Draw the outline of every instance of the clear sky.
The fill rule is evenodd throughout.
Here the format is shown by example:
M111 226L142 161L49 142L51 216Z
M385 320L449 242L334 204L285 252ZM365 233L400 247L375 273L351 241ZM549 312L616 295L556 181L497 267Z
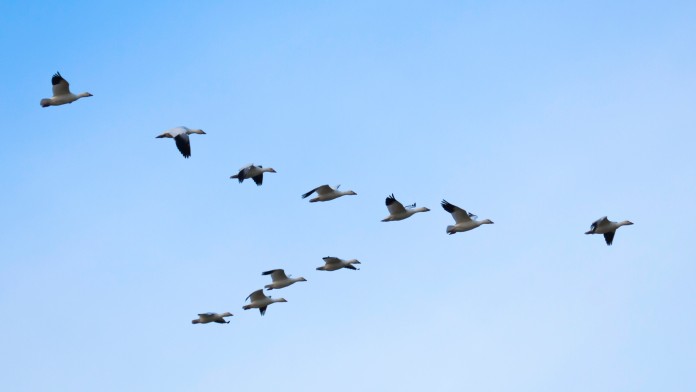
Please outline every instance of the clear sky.
M388 391L696 391L696 245L695 241L696 5L693 1L395 1L41 2L5 0L0 5L3 141L0 156L0 389L7 391L202 391L217 390ZM270 281L260 272L278 267L309 281L270 293L289 302L271 305L265 317L242 309L247 295ZM443 198L496 223L448 237L444 229L453 219L438 205ZM89 91L95 95L65 106L40 108L39 99L51 96L50 76L58 70L70 82L73 92ZM406 205L415 202L432 210L404 221L385 223L384 197L392 193ZM184 160L171 140L154 137L179 124L205 130L207 135L191 135L192 157ZM611 248L598 236L585 236L591 222L604 215L636 224L619 230ZM359 194L313 205L299 195L325 182ZM261 187L228 179L242 166L251 162L275 168ZM361 271L315 271L327 255L361 260ZM234 312L230 324L191 325L198 312Z

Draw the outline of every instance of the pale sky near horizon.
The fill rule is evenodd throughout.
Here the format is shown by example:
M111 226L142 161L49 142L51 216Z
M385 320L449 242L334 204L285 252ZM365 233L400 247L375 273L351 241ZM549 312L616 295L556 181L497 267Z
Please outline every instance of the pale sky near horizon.
M8 391L188 391L277 389L311 391L696 391L696 246L694 240L696 80L696 3L685 1L529 1L401 1L59 2L8 1L0 3L1 90L0 109L6 124L0 158L0 250L0 389ZM289 301L271 305L263 318L256 310L242 311L246 295L270 282L261 272L276 267L309 280L269 294ZM453 218L438 205L443 198L495 223L466 233L445 234ZM39 100L51 96L51 75L59 70L74 91L94 94L67 106L40 108ZM191 135L192 157L184 160L171 140L154 139L162 131L180 125L203 129L207 135ZM402 222L380 223L387 213L383 198L392 193L402 202L432 209ZM636 224L619 229L610 248L600 236L585 236L591 222L604 215ZM299 195L325 182L359 194L313 205ZM251 162L275 168L261 187L228 179L242 166ZM315 271L327 255L361 260L361 270ZM191 325L198 312L233 312L230 324Z

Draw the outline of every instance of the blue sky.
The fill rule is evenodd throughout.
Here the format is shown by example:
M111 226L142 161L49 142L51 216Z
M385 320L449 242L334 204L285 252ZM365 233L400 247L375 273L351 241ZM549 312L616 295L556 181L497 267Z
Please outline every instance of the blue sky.
M685 1L546 2L400 1L311 2L307 1L159 2L4 2L0 6L0 46L5 54L0 110L6 123L0 165L3 191L0 195L0 386L10 391L181 391L285 389L313 391L462 391L684 391L696 388L696 300L693 231L696 167L693 151L696 95L696 5ZM265 317L241 309L248 294L269 282L260 272L277 267L309 281L270 293L289 302L270 306ZM443 198L496 223L449 237L444 231L453 220L438 204ZM75 91L95 94L68 106L40 108L39 99L50 96L50 76L59 70ZM415 202L432 210L402 222L382 223L385 196L392 193L405 204ZM204 129L207 135L192 135L192 157L185 161L170 140L154 139L162 131L180 125ZM598 236L583 236L592 221L604 215L636 224L619 230L611 248ZM359 195L311 205L299 195L325 182L355 191ZM249 162L275 168L261 187L228 179ZM360 259L361 271L316 272L326 255ZM197 312L234 312L228 325L190 325Z

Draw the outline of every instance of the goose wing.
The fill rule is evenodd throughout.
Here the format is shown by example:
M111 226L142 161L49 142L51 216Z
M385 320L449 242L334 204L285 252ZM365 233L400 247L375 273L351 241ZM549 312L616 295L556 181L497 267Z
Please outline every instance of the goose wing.
M598 227L603 226L609 224L609 220L608 220L607 216L603 216L605 217L600 218L591 224L591 231L594 232L596 231Z
M283 269L273 269L275 270L271 270L263 272L262 275L271 275L272 281L274 282L287 280L288 278Z
M327 257L323 257L324 262L327 264L339 264L343 262L341 259L335 257L331 257L329 256Z
M328 185L324 185L317 187L302 195L302 198L306 198L315 192L320 195L324 195L333 192L333 189Z
M390 214L394 215L406 212L406 210L402 204L398 201L395 198L393 194L392 194L386 198L385 203L387 207Z
M57 96L70 94L69 87L69 83L61 76L59 72L56 72L52 77L51 81L52 85L53 96Z
M246 299L250 299L252 303L253 302L264 299L267 297L263 294L263 289L259 289L251 293Z
M615 234L615 232L611 231L613 232L608 232L603 234L606 244L610 246L611 245L612 245Z
M457 224L471 221L475 215L466 212L465 210L450 203L445 200L442 200L441 204L444 210L452 214L454 219Z
M216 313L212 312L208 312L204 313L198 314L198 316L203 317L211 317L216 315Z
M176 127L165 131L161 134L156 137L157 138L165 138L165 137L169 138L173 138L180 134L184 133L185 135L187 128L183 127Z
M263 173L257 175L253 177L252 176L252 180L256 183L257 186L261 186L263 182Z
M190 158L191 154L190 140L188 134L184 133L180 133L174 137L175 142L178 149L182 154L186 158Z

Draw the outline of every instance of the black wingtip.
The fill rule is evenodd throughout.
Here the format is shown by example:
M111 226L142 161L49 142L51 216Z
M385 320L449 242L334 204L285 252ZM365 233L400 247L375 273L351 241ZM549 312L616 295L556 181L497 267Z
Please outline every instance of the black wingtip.
M51 82L52 80L52 85L56 85L60 83L60 82L64 80L60 73L58 72L56 72L52 77Z
M445 200L443 199L441 203L442 206L445 211L452 213L454 210L454 205L453 205Z

